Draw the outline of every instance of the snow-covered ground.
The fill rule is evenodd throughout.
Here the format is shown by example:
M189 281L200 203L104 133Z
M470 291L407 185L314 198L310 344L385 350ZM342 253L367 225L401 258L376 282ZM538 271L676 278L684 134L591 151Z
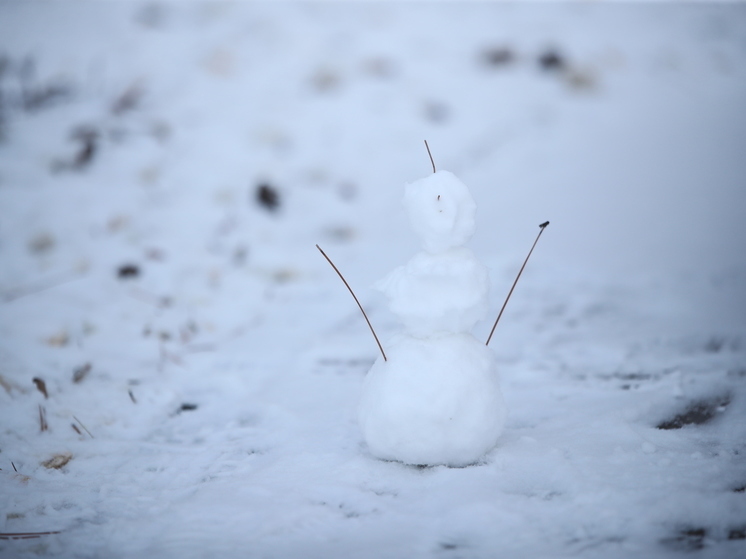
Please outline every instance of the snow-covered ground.
M737 557L746 554L746 23L745 5L408 3L46 3L14 1L0 7L0 557L443 557L665 557L693 551L704 557ZM478 205L478 231L470 246L491 270L493 317L543 220L550 221L490 345L500 365L509 418L499 446L478 465L462 468L407 466L370 457L355 421L359 387L378 350L348 292L313 245L318 242L348 277L384 342L399 326L371 284L408 259L419 247L401 208L402 185L432 172L422 140L428 139L438 168L451 170L469 186ZM487 338L491 319L474 331ZM23 540L16 534L54 532Z

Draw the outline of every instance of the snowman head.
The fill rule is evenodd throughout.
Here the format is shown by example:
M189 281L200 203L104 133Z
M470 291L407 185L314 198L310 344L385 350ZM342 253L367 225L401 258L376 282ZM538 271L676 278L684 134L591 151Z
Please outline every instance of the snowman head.
M475 229L476 205L467 187L449 171L439 171L429 176L405 185L404 203L412 228L422 241L424 249L430 253L438 253L464 244L473 236Z

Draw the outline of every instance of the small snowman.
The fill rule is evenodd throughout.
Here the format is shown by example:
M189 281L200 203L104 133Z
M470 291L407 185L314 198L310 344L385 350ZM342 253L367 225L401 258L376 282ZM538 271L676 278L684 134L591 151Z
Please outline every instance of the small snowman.
M495 358L488 345L508 301L548 221L539 225L540 230L515 280L485 343L476 339L470 332L487 311L489 284L487 269L464 244L474 235L476 205L466 186L453 173L436 170L433 162L433 174L405 186L404 205L412 227L422 242L423 250L412 257L408 263L394 270L374 286L388 297L391 310L402 322L404 330L388 341L385 352L362 306L342 274L320 247L316 246L338 274L357 303L382 353L368 373L364 382L358 412L359 424L371 454L379 458L417 465L466 466L477 462L496 446L505 424L506 412Z
M394 270L374 286L386 295L391 309L404 325L404 330L388 342L386 356L377 360L365 378L359 409L359 423L370 452L378 458L403 462L408 464L462 466L474 463L495 447L504 426L506 414L495 357L486 344L472 336L471 329L487 312L489 283L487 269L464 244L472 237L475 229L476 205L465 185L452 173L442 170L405 186L404 205L412 227L421 240L423 249L405 265Z

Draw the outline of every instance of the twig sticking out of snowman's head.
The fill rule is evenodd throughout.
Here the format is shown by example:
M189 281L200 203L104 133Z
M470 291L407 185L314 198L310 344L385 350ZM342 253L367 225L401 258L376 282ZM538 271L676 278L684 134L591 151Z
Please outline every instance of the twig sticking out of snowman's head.
M454 175L447 171L437 171L429 146L425 139L425 144L433 169L433 174L405 185L404 204L412 229L421 240L425 251L432 254L442 253L450 249L464 245L473 235L475 230L476 205L467 187Z
M433 170L433 173L437 173L436 168L433 157L430 150L427 140L424 140L425 145L431 162Z

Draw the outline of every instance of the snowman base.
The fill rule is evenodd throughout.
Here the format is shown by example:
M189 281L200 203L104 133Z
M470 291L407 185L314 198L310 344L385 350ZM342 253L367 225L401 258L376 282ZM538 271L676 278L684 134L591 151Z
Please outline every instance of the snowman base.
M387 362L379 358L368 373L364 383L359 410L359 423L371 454L380 459L400 461L407 464L461 466L473 464L495 447L505 424L506 410L499 384L499 376L493 354L485 345L470 334L445 333L422 338L401 334L387 344Z

